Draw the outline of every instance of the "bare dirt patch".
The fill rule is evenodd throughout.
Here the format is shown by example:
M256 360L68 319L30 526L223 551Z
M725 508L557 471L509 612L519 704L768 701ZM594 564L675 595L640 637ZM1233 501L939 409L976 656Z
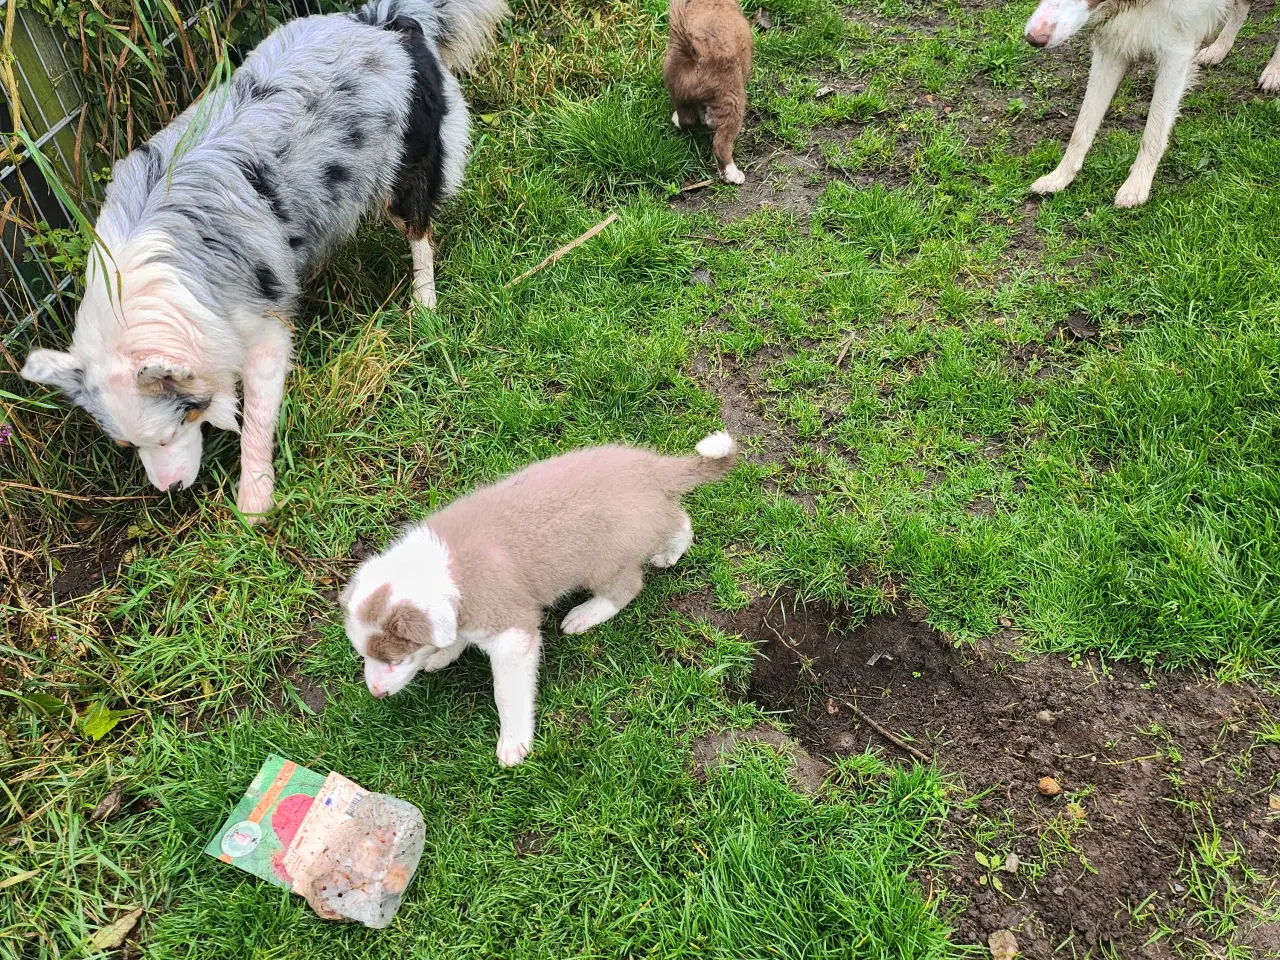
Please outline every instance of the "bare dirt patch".
M673 197L670 204L674 210L688 213L706 211L715 216L720 223L728 223L762 210L793 214L807 231L808 216L825 186L825 178L819 183L810 182L811 178L824 169L824 165L813 155L776 148L770 153L761 152L743 157L747 181L742 186L731 189L720 186L710 186L688 190Z
M997 928L1012 928L1028 958L1095 955L1106 944L1125 957L1169 956L1167 945L1146 946L1162 917L1180 937L1204 937L1190 917L1198 910L1186 874L1198 840L1218 834L1226 849L1237 848L1242 866L1273 876L1280 849L1280 814L1269 807L1280 788L1280 745L1258 742L1257 729L1280 713L1278 700L1249 686L1216 686L1187 673L1148 673L1137 667L1039 656L1019 661L1009 654L1019 646L1014 629L972 647L957 648L917 612L903 610L854 623L840 610L781 597L758 599L737 614L711 613L717 627L761 642L746 694L791 722L796 738L815 754L840 755L875 747L910 760L907 754L853 714L852 704L896 737L933 757L957 787L957 802L947 827L947 841L956 851L950 873L921 880L948 886L960 899L954 922L962 941L981 944ZM1236 942L1265 942L1274 932L1267 923L1242 926ZM1023 866L1011 874L998 869L1012 852ZM1048 776L1062 792L1044 796L1039 785ZM999 863L994 870L980 865L976 853Z
M717 768L736 747L744 743L762 743L770 745L788 757L788 774L797 789L811 796L821 789L831 768L828 763L813 756L796 741L776 729L761 724L746 730L729 730L704 736L695 741L692 748L695 778L704 782L710 772Z

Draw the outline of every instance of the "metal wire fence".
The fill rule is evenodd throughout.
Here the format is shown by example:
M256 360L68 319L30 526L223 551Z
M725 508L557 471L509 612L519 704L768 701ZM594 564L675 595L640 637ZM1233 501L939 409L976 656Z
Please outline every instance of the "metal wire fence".
M0 327L0 348L7 352L42 315L63 324L74 311L73 293L87 241L81 218L94 219L110 164L190 104L201 92L218 57L227 56L233 63L275 23L287 18L346 8L329 0L163 0L125 4L117 20L102 16L103 6L97 2L77 12L45 0L0 0L0 93L6 149L0 161L0 307L6 320Z

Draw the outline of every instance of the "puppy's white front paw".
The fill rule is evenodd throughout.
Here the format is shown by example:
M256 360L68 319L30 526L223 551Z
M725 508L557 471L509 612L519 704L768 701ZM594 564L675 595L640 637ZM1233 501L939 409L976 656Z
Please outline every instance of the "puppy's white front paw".
M1115 207L1125 209L1131 209L1142 205L1148 200L1152 183L1144 179L1136 181L1131 177L1119 190L1115 199Z
M619 611L619 607L606 597L596 596L571 609L561 623L561 630L566 634L579 634L607 620Z
M723 173L723 178L727 184L740 185L744 183L746 178L744 172L739 169L735 164L729 164L725 169Z
M673 112L671 119L674 126L678 130L682 129L680 124L678 112Z
M273 481L269 478L260 477L255 479L242 478L237 497L237 507L249 523L254 524L263 522L274 506L273 493Z
M497 758L501 767L511 767L519 764L525 759L531 749L532 737L521 739L512 737L500 736L497 748Z
M1074 181L1074 175L1059 168L1035 181L1029 188L1031 193L1041 195L1056 193L1064 189Z
M1280 57L1275 57L1264 70L1258 81L1258 87L1265 92L1275 92L1280 91Z

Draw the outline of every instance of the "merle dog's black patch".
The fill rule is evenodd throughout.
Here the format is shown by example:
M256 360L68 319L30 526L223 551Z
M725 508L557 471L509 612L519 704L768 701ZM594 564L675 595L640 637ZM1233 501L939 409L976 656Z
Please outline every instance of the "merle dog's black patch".
M275 184L272 172L266 165L258 161L246 159L239 162L239 166L244 177L254 191L266 201L275 216L283 223L290 223L290 217L284 206Z
M259 264L255 269L255 276L259 291L265 300L274 301L279 300L283 292L283 287L275 271L269 266L265 264Z
M447 109L444 93L444 79L439 61L428 44L417 21L401 14L383 27L397 32L413 66L414 82L402 159L394 181L393 194L389 207L390 213L402 221L409 237L416 241L426 234L438 204L443 186L443 146L441 138L441 125Z
M324 170L324 181L332 193L337 193L341 186L351 180L351 170L345 165L338 163L329 163Z
M146 172L145 189L148 194L160 183L164 176L165 170L165 162L162 154L148 143L143 143L137 147L135 152L142 156L146 163Z

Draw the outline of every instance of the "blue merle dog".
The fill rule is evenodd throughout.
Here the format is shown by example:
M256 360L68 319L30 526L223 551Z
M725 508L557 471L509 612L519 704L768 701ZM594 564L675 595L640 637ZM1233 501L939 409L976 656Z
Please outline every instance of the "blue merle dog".
M371 211L386 212L411 242L415 296L428 307L436 306L430 226L438 204L459 190L469 147L469 113L454 71L464 71L490 43L494 28L507 13L506 0L374 0L356 13L306 17L280 26L250 54L226 83L210 90L170 125L117 163L99 218L70 350L34 350L25 361L23 377L61 389L120 445L136 447L151 482L162 491L191 486L201 466L202 422L241 433L241 478L236 504L245 515L258 518L273 508L273 441L292 351L290 322L305 280ZM237 382L243 386L243 412L237 424Z

